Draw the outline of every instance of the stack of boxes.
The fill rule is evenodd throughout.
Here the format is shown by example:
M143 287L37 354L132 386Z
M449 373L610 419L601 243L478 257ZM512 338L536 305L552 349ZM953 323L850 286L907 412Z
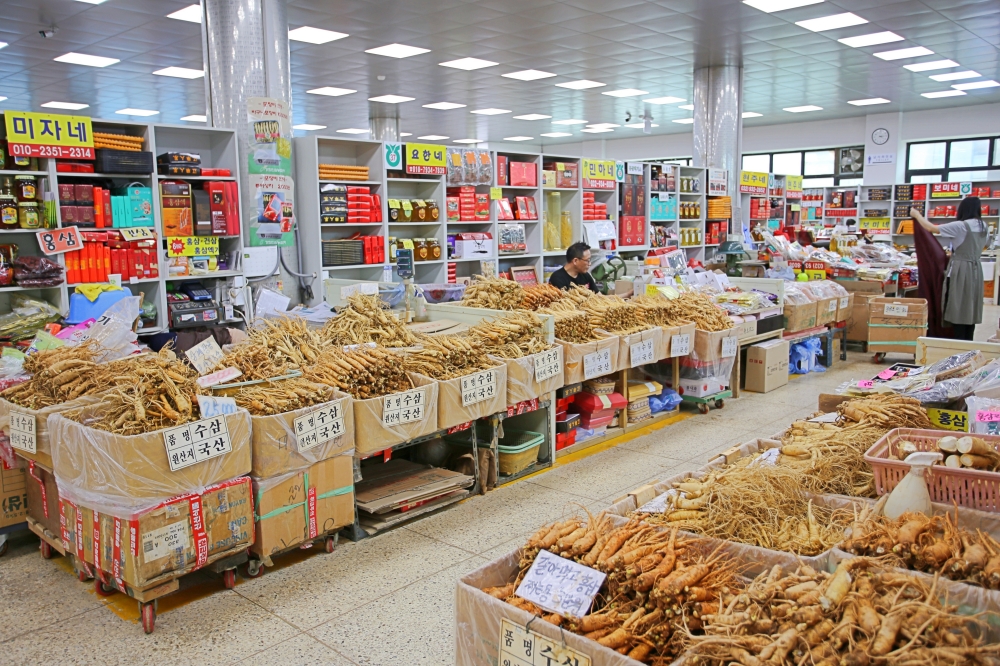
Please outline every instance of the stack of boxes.
M595 192L583 192L583 220L590 221L604 220L608 219L607 208L607 203L595 201Z
M463 186L447 188L447 203L448 221L455 222L461 221L466 222L489 222L489 193L477 193L475 186Z
M750 200L750 220L757 220L766 221L770 215L770 200L765 198L751 197Z
M631 246L643 246L647 244L646 223L646 191L643 174L626 174L624 182L621 187L621 215L619 221L619 245L624 247Z
M557 388L556 415L556 451L573 445L576 441L577 429L581 421L580 415L576 413L570 413L569 410L582 388L582 383L576 383Z
M235 181L215 182L205 182L202 189L194 188L189 182L165 180L160 182L161 198L161 212L164 236L169 237L206 236L238 236L240 224L239 205L237 185Z
M608 427L616 424L617 411L626 408L627 402L623 395L615 391L615 381L613 377L585 381L583 389L574 399L573 410L580 415L580 431L577 436L578 440L603 435Z
M344 223L351 224L377 223L382 221L381 201L379 195L371 193L368 186L348 186L336 184L326 184L321 191L321 223L326 224Z
M725 237L727 222L723 221L711 221L706 223L706 235L705 239L707 245L719 245Z
M113 191L90 184L59 183L59 201L61 221L64 226L108 228L153 227L154 223L152 196L151 189L145 186L133 185Z
M118 231L110 230L99 232L82 232L83 242L83 249L65 253L67 284L107 282L109 275L116 274L121 276L122 282L159 278L159 270L155 237L147 239L132 241L126 241Z
M579 183L579 164L574 162L548 162L543 165L543 188L577 188Z

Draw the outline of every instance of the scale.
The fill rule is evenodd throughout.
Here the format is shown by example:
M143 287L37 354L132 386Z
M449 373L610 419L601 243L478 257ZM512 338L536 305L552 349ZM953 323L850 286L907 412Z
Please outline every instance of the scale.
M408 248L399 248L396 252L396 273L403 282L405 289L404 301L405 305L404 323L410 323L414 321L420 321L422 317L426 317L426 302L421 294L417 297L412 279L414 274L413 265L413 250Z

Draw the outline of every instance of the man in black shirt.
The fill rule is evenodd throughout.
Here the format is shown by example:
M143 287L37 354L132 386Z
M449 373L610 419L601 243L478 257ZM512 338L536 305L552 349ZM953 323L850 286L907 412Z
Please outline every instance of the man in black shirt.
M596 282L589 272L591 253L589 245L583 242L576 242L568 248L566 254L566 264L552 274L549 280L550 284L560 289L568 289L571 284L588 287L592 291L596 293L599 291Z

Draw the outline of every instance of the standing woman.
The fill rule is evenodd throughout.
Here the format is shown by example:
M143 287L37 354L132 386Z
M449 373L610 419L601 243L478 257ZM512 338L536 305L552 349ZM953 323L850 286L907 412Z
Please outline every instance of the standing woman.
M956 221L937 225L931 223L915 208L910 209L911 216L925 229L936 236L943 247L951 249L951 256L946 270L942 297L944 321L952 326L956 339L973 340L976 325L982 322L984 279L980 259L981 253L988 241L989 233L987 225L980 219L981 203L979 197L967 197L959 205Z

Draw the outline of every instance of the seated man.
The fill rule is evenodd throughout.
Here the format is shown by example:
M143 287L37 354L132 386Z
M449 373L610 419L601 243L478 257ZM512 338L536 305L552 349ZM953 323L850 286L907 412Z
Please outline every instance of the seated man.
M591 250L588 244L583 242L578 242L571 245L566 251L566 264L552 274L549 280L550 284L560 289L566 290L573 284L587 287L595 293L599 292L596 282L589 272L591 256Z

